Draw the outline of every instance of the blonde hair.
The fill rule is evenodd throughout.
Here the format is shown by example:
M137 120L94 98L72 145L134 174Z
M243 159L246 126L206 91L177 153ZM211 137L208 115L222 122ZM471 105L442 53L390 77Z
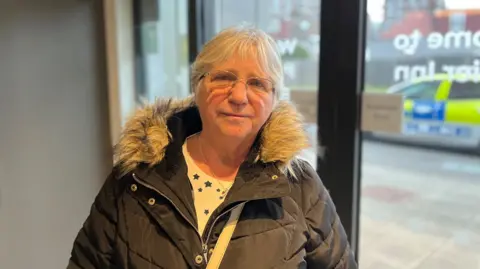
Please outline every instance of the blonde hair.
M205 44L202 50L197 56L191 67L191 82L192 90L195 92L201 77L215 65L224 62L235 54L244 58L253 56L257 59L260 67L269 75L269 79L273 81L274 87L277 94L281 91L284 85L284 79L283 66L276 42L273 38L263 31L248 24L243 24L227 28L218 33L215 37Z

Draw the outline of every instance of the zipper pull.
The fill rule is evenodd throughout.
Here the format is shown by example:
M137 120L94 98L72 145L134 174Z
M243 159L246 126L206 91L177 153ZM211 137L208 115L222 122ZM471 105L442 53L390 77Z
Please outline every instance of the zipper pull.
M202 244L202 250L204 257L206 263L208 263L208 245L206 244Z

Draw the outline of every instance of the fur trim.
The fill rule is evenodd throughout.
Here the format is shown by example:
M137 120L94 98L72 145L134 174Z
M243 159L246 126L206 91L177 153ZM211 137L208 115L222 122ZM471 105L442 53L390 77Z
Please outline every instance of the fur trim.
M138 164L143 163L153 166L159 163L164 157L166 148L172 138L167 126L167 121L172 115L195 105L193 95L183 100L160 100L152 104L145 106L137 111L127 122L118 143L115 147L115 165L124 174L134 170ZM257 159L265 163L274 162L280 167L284 168L290 165L291 161L304 149L309 148L308 138L303 128L303 118L293 105L285 101L280 101L276 106L266 123L261 133L260 150Z

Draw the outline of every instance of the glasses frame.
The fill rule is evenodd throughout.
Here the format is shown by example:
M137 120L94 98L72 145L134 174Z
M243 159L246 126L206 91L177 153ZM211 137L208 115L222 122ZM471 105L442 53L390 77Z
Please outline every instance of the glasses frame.
M202 75L201 76L199 80L201 80L205 78L215 72L225 72L230 74L236 77L237 78L235 82L233 82L231 87L228 89L229 91L234 88L236 84L241 81L242 82L245 84L245 87L248 91L249 89L248 80L252 79L256 79L265 80L271 83L271 89L266 90L263 92L268 93L274 93L275 91L275 84L272 80L268 78L256 77L250 77L246 79L241 79L235 74L234 73L227 70L213 70L206 72Z

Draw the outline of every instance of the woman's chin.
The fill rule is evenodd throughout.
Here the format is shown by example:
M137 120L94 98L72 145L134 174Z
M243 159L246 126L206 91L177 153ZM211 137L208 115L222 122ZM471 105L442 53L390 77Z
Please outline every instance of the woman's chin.
M228 137L243 138L244 138L250 135L251 133L251 128L249 128L242 126L222 126L220 129L223 134Z

